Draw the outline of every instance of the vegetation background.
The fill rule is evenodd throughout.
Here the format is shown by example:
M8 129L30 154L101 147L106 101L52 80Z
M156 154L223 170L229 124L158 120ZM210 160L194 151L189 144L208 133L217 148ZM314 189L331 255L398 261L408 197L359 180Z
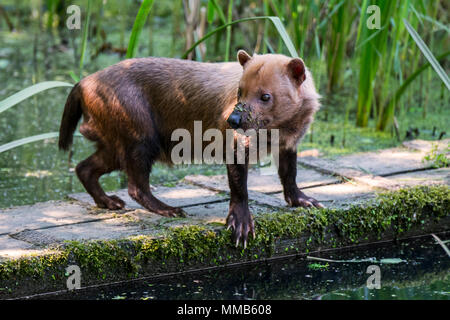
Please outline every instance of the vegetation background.
M157 0L73 0L0 0L0 207L64 198L68 193L84 191L73 173L73 166L92 152L92 145L83 139L77 139L69 158L57 150L55 140L63 108L70 86L84 76L129 57L159 56L194 59L200 61L233 61L238 48L260 54L273 52L302 57L313 74L324 104L301 146L301 150L315 148L328 157L347 153L396 146L406 139L418 138L436 140L448 136L448 126L450 122L448 69L449 65L449 32L448 15L450 3L444 0L285 0L177 0L173 1ZM157 165L152 174L152 182L170 185L189 173L216 174L226 170L221 166L182 166L171 169ZM81 9L81 29L69 30L66 25L68 17L67 7L74 4ZM101 180L108 191L127 185L125 179L117 172ZM374 13L367 9L373 4L380 8L380 29L369 29L366 22Z

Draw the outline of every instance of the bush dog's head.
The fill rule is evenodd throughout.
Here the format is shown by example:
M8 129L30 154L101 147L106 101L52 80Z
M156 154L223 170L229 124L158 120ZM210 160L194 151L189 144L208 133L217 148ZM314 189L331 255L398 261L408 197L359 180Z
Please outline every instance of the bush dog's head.
M250 129L279 129L285 127L292 119L294 115L300 112L305 96L304 94L307 88L302 88L305 81L309 75L303 61L299 58L290 58L283 55L275 54L255 55L252 57L242 50L237 53L238 62L243 66L243 73L239 83L238 96L238 102L227 121L233 129L241 128L245 130Z

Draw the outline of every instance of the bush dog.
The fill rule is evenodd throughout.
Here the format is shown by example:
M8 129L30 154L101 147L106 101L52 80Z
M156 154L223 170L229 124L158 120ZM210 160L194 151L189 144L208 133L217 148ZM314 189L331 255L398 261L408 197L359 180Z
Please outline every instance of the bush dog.
M169 217L185 214L181 208L172 207L156 199L150 190L149 177L153 163L157 160L171 165L171 151L175 143L170 136L176 128L184 128L192 134L194 121L202 121L202 129L216 128L221 130L252 127L279 130L279 156L278 173L282 184L285 199L290 206L323 207L320 203L304 194L296 185L297 163L297 144L306 132L319 106L319 95L316 90L310 73L301 59L277 54L249 55L241 49L237 54L238 62L218 63L205 63L167 58L146 58L128 59L88 76L75 85L68 97L63 113L59 138L59 148L67 151L72 143L73 134L82 115L84 119L79 129L82 135L97 144L97 151L76 166L76 173L80 181L99 207L114 210L123 208L125 204L119 197L106 195L99 183L100 176L115 170L122 170L128 175L128 192L133 199L149 211ZM230 191L229 213L225 222L231 230L237 246L242 240L246 246L249 234L254 235L254 223L248 205L247 180L248 162L244 164L226 164Z

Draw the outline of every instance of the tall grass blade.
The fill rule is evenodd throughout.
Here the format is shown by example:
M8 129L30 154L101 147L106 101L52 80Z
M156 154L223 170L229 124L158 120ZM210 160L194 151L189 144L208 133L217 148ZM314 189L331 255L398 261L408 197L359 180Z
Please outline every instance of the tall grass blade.
M42 140L53 138L55 138L59 136L59 132L52 132L48 133L32 136L17 140L14 141L0 146L0 153L4 152L9 150L20 146L26 144Z
M258 17L254 17L239 19L223 25L213 30L208 33L203 37L194 43L194 45L185 52L182 56L184 60L188 55L191 52L201 43L216 33L232 25L239 23L248 21L263 20L268 20L272 22L281 37L289 52L292 57L298 57L296 50L288 34L281 21L278 17L270 16L260 16Z
M450 80L448 76L442 67L438 62L428 47L423 41L422 39L413 27L409 23L406 19L403 19L404 25L405 23L406 28L417 45L436 72L443 82L450 91Z
M139 37L143 28L148 15L149 15L151 9L154 2L154 0L144 0L141 5L135 20L129 42L126 55L126 59L135 57L138 47L139 41Z
M69 76L73 79L75 83L79 82L80 80L79 76L76 75L74 71L70 70L69 72Z
M450 28L442 23L431 17L430 16L419 13L419 16L423 18L425 20L433 24L439 29L445 30L448 33L450 33Z
M51 29L53 27L54 17L55 12L59 2L59 0L47 0L46 3L48 12L48 16L46 25L47 29Z
M340 3L331 2L332 10L331 20L329 24L331 36L328 43L327 67L328 81L327 92L334 92L337 88L341 86L344 73L342 69L345 61L347 38L350 31L351 21L349 18L349 13L351 13L351 9L352 1L348 0L339 2Z
M212 0L210 0L208 1L207 10L207 20L210 25L214 20L215 14L215 8Z
M224 13L220 6L218 5L216 0L209 0L208 3L208 22L211 23L213 22L214 18L214 13L217 13L222 24L223 22L223 24L227 23L227 21Z
M410 75L396 91L391 99L388 101L383 109L384 110L380 116L379 124L377 125L379 130L383 131L393 119L395 106L396 102L401 98L406 90L413 81L424 71L431 65L430 62L427 62ZM445 58L450 55L450 51L448 51L436 58L439 61Z
M392 88L391 79L391 71L395 63L396 55L398 55L398 46L401 42L400 40L404 33L404 28L401 22L402 17L407 15L409 1L404 1L399 4L394 13L391 22L393 30L390 34L391 44L383 54L382 61L384 68L383 73L379 74L377 89L377 95L375 99L377 102L378 110L376 110L378 115L377 124L377 130L381 130L382 127L386 129L388 122L392 124L394 115L393 112L388 119L383 116L387 114L384 109L389 93L391 86Z
M387 46L390 30L389 26L396 11L397 1L384 1L379 0L370 2L379 6L380 12L380 22L384 23L379 30L367 27L367 23L368 15L367 10L369 2L365 0L361 9L362 13L360 20L358 31L357 42L360 45L358 50L360 57L359 61L360 65L357 108L356 125L359 127L367 127L369 118L374 100L375 79L379 70L380 62L383 62L386 57L388 51Z
M42 82L29 87L24 89L1 101L0 102L0 114L13 106L34 95L46 90L57 87L71 87L74 85L69 83L57 81L50 81L46 82Z
M32 136L16 140L5 144L0 146L0 153L4 152L23 145L43 140L49 139L56 138L59 136L59 132L49 132L51 133L46 133ZM78 131L74 132L74 136L78 137L82 137L81 133Z
M225 55L225 59L223 59L227 62L229 59L229 54L231 42L231 26L228 26L226 30L226 42ZM233 0L229 0L228 7L228 16L227 23L233 22L232 21L232 16Z
M83 34L81 49L79 67L79 77L81 80L82 76L82 72L84 64L84 60L86 52L87 46L87 42L88 38L90 21L91 13L91 0L88 0L87 15L84 27Z
M291 40L283 24L279 18L277 17L268 17L275 27L289 52L290 55L295 58L298 58L298 55L294 45Z

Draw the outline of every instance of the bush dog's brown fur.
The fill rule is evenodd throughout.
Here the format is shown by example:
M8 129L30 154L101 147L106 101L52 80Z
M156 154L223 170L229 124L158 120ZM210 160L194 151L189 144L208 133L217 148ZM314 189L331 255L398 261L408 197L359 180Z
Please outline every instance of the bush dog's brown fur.
M59 148L65 150L69 149L79 118L84 117L79 130L85 137L97 143L97 152L77 165L76 172L81 182L100 208L119 209L124 208L124 202L116 196L107 196L99 184L99 177L114 170L124 170L128 176L128 190L131 197L148 210L164 216L184 215L182 209L169 206L155 198L150 191L149 176L154 161L171 162L170 155L173 147L177 142L171 141L171 133L178 128L185 128L193 134L193 120L202 120L202 129L217 128L223 132L231 126L226 122L238 100L252 106L248 110L258 121L258 128L279 129L280 142L279 165L278 170L286 201L292 206L322 206L316 200L308 197L296 186L296 158L297 144L305 133L319 107L319 96L316 92L312 78L301 59L272 54L250 56L243 50L238 52L238 63L205 63L165 58L143 58L126 60L86 77L75 86L69 95L65 107L60 129ZM231 197L227 225L233 229L233 235L237 245L242 240L246 244L249 233L254 235L254 223L248 207L247 180L248 164L227 164L227 168ZM240 126L245 129L251 126L243 115Z

